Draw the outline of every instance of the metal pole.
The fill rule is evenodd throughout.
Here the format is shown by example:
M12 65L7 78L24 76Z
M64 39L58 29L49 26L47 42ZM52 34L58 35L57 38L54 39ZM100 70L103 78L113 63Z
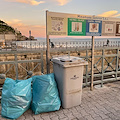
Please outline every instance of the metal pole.
M15 53L15 67L16 75L16 79L18 79L18 62L17 57L17 53Z
M92 56L91 65L91 88L90 88L92 92L93 88L93 84L94 74L94 36L92 36L92 49L91 53L92 51L91 56Z
M86 65L86 85L87 87L88 77L88 65ZM86 48L86 53L87 63L88 61L88 50Z
M43 50L41 53L41 71L42 75L44 73L44 69L43 56Z
M46 60L47 70L47 74L51 73L50 72L50 49L49 40L49 36L47 32L47 17L48 9L46 12L46 42L47 46L46 55Z
M104 75L104 56L105 58L104 53L104 47L102 50L102 78L101 83L101 87L103 87L103 83Z
M117 79L118 75L117 77L118 73L118 69L119 61L118 55L119 57L119 47L117 50L116 63L116 81Z

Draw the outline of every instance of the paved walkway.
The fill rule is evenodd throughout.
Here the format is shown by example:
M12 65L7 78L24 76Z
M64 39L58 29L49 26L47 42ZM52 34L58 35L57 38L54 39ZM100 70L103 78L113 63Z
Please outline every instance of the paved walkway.
M38 115L34 115L31 110L29 110L26 112L20 117L16 120L120 120L120 81L112 83L106 84L105 84L103 88L94 88L94 90L92 91L89 90L89 88L84 88L83 91L82 100L82 104L79 106L74 107L69 109L62 109L62 107L59 111L47 113L43 113ZM3 119L0 115L0 120L6 120L4 117Z

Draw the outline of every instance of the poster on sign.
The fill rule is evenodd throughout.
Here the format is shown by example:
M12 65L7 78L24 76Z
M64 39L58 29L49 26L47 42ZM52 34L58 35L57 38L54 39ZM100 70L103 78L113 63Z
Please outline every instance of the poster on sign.
M63 25L64 23L62 17L61 19L59 18L61 20L53 19L52 20L52 31L63 31Z
M73 31L78 32L82 32L82 22L72 22L72 32L75 32Z
M67 25L66 27L67 23L67 19L63 17L52 17L48 16L49 25L48 28L48 34L51 35L67 35Z
M120 36L120 22L116 22L116 36Z
M101 35L102 21L96 20L86 20L86 36L101 36Z
M86 30L86 20L82 19L72 18L68 18L68 36L85 36L86 32L85 28Z
M105 33L113 33L113 24L105 24Z
M102 24L102 36L115 36L115 27L116 29L115 22L113 21L103 21Z
M99 30L99 24L97 23L89 23L89 32L98 32Z

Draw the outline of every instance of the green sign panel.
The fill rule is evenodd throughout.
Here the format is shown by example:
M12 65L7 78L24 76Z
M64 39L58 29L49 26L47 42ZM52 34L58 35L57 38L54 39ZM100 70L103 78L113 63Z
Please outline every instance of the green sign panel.
M85 36L86 34L86 20L82 19L72 18L68 18L68 35L71 36Z

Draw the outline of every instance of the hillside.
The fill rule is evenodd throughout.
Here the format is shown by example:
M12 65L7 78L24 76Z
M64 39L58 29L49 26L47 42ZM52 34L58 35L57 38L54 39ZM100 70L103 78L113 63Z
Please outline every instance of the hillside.
M27 39L31 40L35 40L33 36L29 36L29 38L23 35L22 34L21 32L16 29L16 30L12 27L8 25L8 24L1 20L0 21L0 34L11 34L11 33L15 35L18 41L19 40L29 40Z
M27 37L22 35L20 31L17 30L17 31L12 27L8 25L8 24L1 20L0 21L0 34L12 34L16 35L18 41L19 40L26 40L27 38Z
M14 35L15 31L14 28L13 28L5 23L5 22L0 20L0 34L7 33L13 33Z

